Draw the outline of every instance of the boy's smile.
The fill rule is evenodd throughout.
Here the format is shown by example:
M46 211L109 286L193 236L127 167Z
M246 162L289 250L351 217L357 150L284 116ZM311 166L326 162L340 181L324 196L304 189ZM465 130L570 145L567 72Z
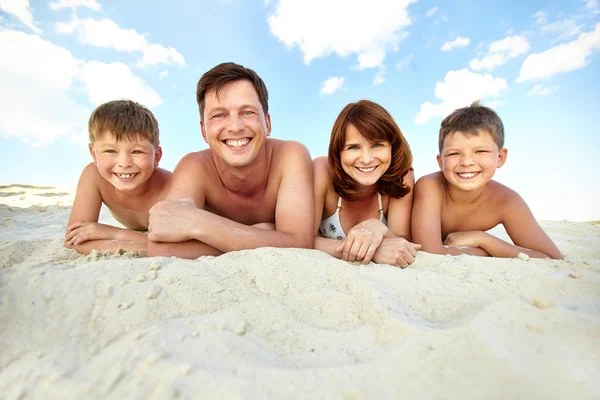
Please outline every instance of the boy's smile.
M114 136L110 132L106 132L99 137L94 143L89 145L90 151L101 176L109 182L118 190L130 191L138 188L149 179L157 166L162 154L160 147L156 148L152 145L148 139L138 137L131 141L121 141L117 142Z
M497 168L501 167L506 160L507 150L498 148L491 135L487 132L479 132L479 134L468 136L461 132L455 132L446 136L442 153L437 158L439 166L447 182L456 189L467 191L475 190L481 188L491 180Z

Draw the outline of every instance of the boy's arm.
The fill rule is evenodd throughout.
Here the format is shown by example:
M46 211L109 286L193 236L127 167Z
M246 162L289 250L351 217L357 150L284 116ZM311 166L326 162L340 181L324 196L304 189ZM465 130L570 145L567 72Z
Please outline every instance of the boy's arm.
M489 254L498 257L515 257L520 253L524 253L535 258L545 258L562 259L562 255L557 247L554 243L543 230L537 222L531 211L523 199L514 191L512 195L504 209L502 222L514 245L510 244L493 237L495 240L489 240L489 243L485 243L484 248Z
M270 231L242 224L193 206L190 202L178 201L164 201L151 208L151 218L149 240L156 241L180 242L194 239L224 252L263 247L297 247L312 248L313 238L312 234L314 213L313 176L310 155L304 146L296 142L287 142L280 150L278 165L274 165L270 168L281 168L281 180L278 192L275 214L276 231ZM154 254L154 244L150 244L150 254ZM170 247L176 251L176 247Z
M115 240L110 239L106 240L93 240L72 246L66 246L75 249L78 253L86 255L91 253L94 250L101 251L108 250L114 253L121 249L126 251L143 250L147 250L148 243L147 240Z
M445 189L436 174L432 174L420 178L417 182L414 189L414 200L412 212L412 237L413 241L422 245L421 250L431 253L456 255L465 254L481 256L489 256L483 249L476 247L468 247L444 246L441 239L442 235L441 228L441 215L442 203L445 193Z
M72 248L83 254L88 254L92 249L101 250L111 250L114 246L109 244L106 240L146 241L146 237L141 233L125 229L97 223L102 204L102 200L99 188L99 179L103 179L99 175L95 165L91 163L83 169L79 180L74 201L68 222L64 243L65 247ZM135 248L142 248L136 243Z

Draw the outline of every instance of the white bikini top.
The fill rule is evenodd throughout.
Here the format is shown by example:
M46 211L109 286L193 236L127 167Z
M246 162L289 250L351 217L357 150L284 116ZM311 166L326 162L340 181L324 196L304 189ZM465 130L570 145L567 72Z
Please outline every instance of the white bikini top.
M339 217L339 213L342 207L342 198L340 195L337 205L335 213L322 221L319 228L319 234L324 237L332 239L336 239L340 240L344 239L346 235L343 230L341 224ZM381 194L377 192L378 198L379 212L380 216L380 220L387 226L388 222L384 215L384 213L382 205Z

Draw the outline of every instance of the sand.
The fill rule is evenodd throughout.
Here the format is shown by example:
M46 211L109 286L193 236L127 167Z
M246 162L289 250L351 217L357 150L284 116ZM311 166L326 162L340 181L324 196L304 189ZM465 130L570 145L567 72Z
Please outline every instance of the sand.
M265 248L191 260L164 257L148 258L134 254L81 256L61 245L74 189L7 185L0 188L0 399L190 399L194 398L357 399L415 398L522 399L600 399L600 227L593 223L541 222L566 257L563 261L440 256L420 252L413 266L403 270L384 265L361 266L340 261L315 250ZM100 221L116 223L104 209ZM493 233L507 237L500 228Z

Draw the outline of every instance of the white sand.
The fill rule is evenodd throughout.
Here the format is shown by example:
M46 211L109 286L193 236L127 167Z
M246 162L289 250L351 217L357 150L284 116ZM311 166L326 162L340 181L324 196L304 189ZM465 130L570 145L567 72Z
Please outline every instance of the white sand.
M382 265L357 266L336 260L320 251L268 249L238 252L190 261L173 258L134 258L130 255L83 257L61 246L73 189L0 186L0 345L0 399L166 399L170 398L381 399L387 398L560 399L599 399L600 391L600 227L591 223L546 222L542 224L566 256L564 261L437 256L420 252L413 267L404 270ZM104 210L100 220L115 223Z

